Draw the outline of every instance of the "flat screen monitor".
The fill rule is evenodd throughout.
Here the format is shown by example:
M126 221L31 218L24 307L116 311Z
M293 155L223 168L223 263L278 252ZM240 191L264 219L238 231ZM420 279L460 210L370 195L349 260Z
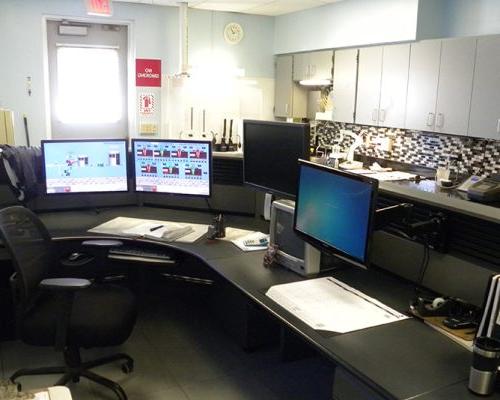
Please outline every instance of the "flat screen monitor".
M135 177L135 190L139 192L148 192L172 194L200 196L209 197L211 193L212 173L212 153L210 141L183 140L154 140L134 139L132 143Z
M123 139L96 140L90 139L86 140L42 140L43 165L46 193L50 194L87 193L98 192L128 192L127 159L127 141Z
M373 223L378 185L377 180L341 171L332 168L300 160L299 165L299 180L294 219L294 230L306 241L322 250L340 257L358 265L368 266L368 252Z
M246 184L277 195L289 198L295 198L298 178L298 158L309 160L310 137L308 124L262 121L244 120L243 125L244 159L244 180Z

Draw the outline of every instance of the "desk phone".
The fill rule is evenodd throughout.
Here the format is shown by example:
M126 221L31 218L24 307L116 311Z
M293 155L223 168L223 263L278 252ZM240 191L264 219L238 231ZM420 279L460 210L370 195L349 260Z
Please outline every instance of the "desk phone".
M483 202L491 202L500 201L500 174L496 174L478 181L474 183L468 188L467 193L469 198L476 201Z

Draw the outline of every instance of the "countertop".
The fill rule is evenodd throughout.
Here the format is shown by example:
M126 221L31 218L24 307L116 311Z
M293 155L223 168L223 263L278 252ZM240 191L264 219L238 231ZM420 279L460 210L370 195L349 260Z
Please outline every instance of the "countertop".
M408 181L388 182L379 182L379 188L380 192L394 195L434 206L496 223L500 223L500 203L493 203L485 204L471 201L467 199L466 193L453 189L443 189L437 186L434 180L430 180L426 179L419 182Z

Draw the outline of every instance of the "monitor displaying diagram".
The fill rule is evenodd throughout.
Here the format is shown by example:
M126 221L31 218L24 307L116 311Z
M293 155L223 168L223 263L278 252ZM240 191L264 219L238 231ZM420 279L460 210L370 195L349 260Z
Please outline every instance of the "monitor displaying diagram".
M134 139L133 144L133 150L135 178L135 191L205 196L210 196L211 192L211 142L206 141L150 140Z
M127 164L127 147L126 140L66 140L42 141L43 165L47 194L66 193L112 192L123 192L128 191Z

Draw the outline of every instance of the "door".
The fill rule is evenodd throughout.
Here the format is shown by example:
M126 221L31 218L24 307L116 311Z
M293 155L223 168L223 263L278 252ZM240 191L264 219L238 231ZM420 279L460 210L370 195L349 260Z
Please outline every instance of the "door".
M356 123L366 125L378 125L382 68L382 63L383 47L373 47L363 48L359 50L358 80L357 87L356 118Z
M335 51L334 58L333 93L333 120L339 122L354 123L354 118L356 91L357 69L357 61L358 49L343 50Z
M379 119L379 126L398 128L404 127L405 121L406 106L410 55L410 44L402 44L398 45L384 46L383 51L382 79L381 84Z
M460 135L467 135L471 100L475 58L476 42L475 38L442 40L438 93L436 111L436 116L435 131L444 133Z
M108 24L93 24L71 23L47 20L48 63L49 67L51 137L55 139L90 138L124 138L128 136L127 89L127 26Z
M435 114L437 94L439 71L441 44L441 40L430 40L411 44L407 105L406 119L405 128L418 130L429 131L434 130L435 122Z
M500 37L497 36L477 38L477 49L471 107L469 126L469 135L471 136L496 139L500 140Z
M275 93L275 106L274 115L277 117L288 117L291 115L292 103L293 81L292 83L293 61L293 56L289 55L285 56L280 56L276 57Z

